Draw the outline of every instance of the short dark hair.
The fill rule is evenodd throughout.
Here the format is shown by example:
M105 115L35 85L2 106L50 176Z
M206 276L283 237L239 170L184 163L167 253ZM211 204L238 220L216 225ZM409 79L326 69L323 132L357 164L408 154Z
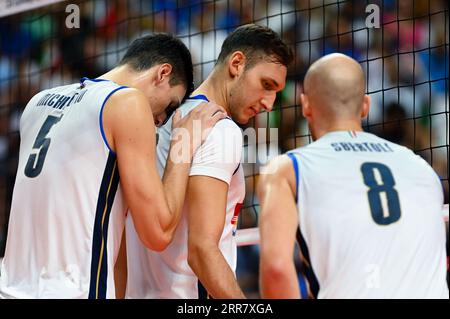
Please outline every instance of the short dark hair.
M232 32L225 40L222 46L217 62L219 64L224 62L229 55L236 51L242 51L245 55L247 59L246 68L253 66L257 61L258 54L263 53L275 60L275 62L288 66L293 61L293 55L292 51L282 40L277 33L270 28L253 24L248 24L239 27Z
M134 71L141 71L146 70L158 64L169 63L172 67L172 76L169 83L172 86L182 84L186 86L187 92L185 98L191 94L194 88L193 79L193 69L191 55L187 47L178 39L171 35L162 33L142 37L133 41L119 64L120 65L128 64Z

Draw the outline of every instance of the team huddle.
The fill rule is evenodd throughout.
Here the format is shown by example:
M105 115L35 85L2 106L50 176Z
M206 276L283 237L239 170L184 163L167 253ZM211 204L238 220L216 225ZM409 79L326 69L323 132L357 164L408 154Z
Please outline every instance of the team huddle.
M262 111L271 112L278 92L284 90L288 67L294 59L292 51L272 29L256 25L245 25L234 30L225 40L212 73L194 90L191 54L183 43L170 35L160 34L142 37L134 41L116 67L95 79L84 78L78 83L41 91L29 101L21 117L20 128L21 139L18 169L14 188L5 255L0 270L0 298L182 298L246 298L236 278L237 248L235 239L237 218L245 196L245 181L241 158L243 138L239 124L245 124ZM301 106L314 142L273 159L261 173L257 189L260 204L260 285L262 298L448 298L445 224L441 215L444 198L440 180L431 167L411 150L363 131L361 121L369 112L371 101L365 93L366 79L359 63L343 54L330 54L314 62L305 75ZM293 254L296 242L299 246L305 285L300 286ZM374 268L377 273L376 282L367 278Z

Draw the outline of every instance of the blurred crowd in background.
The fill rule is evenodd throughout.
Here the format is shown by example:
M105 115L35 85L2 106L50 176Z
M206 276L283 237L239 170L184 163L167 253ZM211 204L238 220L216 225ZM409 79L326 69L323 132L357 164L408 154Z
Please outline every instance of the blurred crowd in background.
M20 115L29 99L40 90L64 84L74 83L83 76L95 78L115 66L134 38L155 32L167 32L175 34L183 40L192 52L196 87L204 80L212 69L224 39L235 27L248 23L267 25L279 33L294 50L296 58L290 68L286 88L279 94L273 112L260 114L247 125L256 128L278 128L278 137L268 136L273 142L269 150L272 154L284 152L311 142L306 122L301 115L300 95L304 75L309 65L323 55L333 52L341 52L353 57L361 63L367 75L367 92L372 98L372 110L364 123L365 129L394 142L410 147L431 164L442 180L447 204L449 191L448 172L448 131L449 127L448 94L448 3L444 0L385 0L357 1L319 0L228 0L210 1L188 0L91 0L87 1L69 1L80 6L80 28L69 29L65 26L67 2L0 19L0 257L3 252L10 203L18 159ZM258 246L239 247L238 278L248 296L257 297ZM254 192L260 162L245 164L247 197L241 214L240 228L256 227L257 223L258 202ZM380 7L381 28L366 28L366 6L374 3ZM255 150L255 145L246 143L245 152Z

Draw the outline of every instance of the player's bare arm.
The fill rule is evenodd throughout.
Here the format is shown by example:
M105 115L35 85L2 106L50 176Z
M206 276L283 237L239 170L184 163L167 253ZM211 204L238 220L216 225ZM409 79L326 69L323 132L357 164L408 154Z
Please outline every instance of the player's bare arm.
M124 230L122 237L118 255L115 265L114 270L114 276L115 286L116 296L115 294L116 299L124 299L126 290L127 278L127 269L126 246L126 239L125 232Z
M295 197L296 188L295 174L291 160L285 155L276 158L269 163L267 174L261 174L257 189L258 195L261 205L260 222L259 227L261 239L260 248L260 282L262 298L300 298L300 293L293 255L296 238L296 232L298 225L298 220Z
M122 189L133 219L139 237L146 246L157 251L163 250L170 242L180 217L182 204L184 199L188 176L188 172L192 156L186 161L175 165L169 159L162 183L156 168L156 132L152 112L147 100L139 91L132 89L125 89L114 94L106 104L103 115L103 121L107 139L111 147L117 154ZM193 120L201 120L202 131L210 128L219 120L225 116L218 105L208 104L203 109L203 113L195 112L180 121L180 115L175 115L174 125L188 130L192 137ZM202 141L198 140L190 144L192 155Z
M233 272L221 252L218 245L224 228L225 222L226 209L228 186L226 182L211 177L203 176L190 176L187 194L189 230L188 245L188 263L210 295L214 298L245 298L243 293L238 284Z

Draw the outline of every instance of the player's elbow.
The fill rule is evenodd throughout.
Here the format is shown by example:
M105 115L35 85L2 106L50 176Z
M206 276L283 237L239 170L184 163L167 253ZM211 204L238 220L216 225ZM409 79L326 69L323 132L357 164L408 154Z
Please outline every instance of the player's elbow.
M169 242L164 240L150 240L152 241L148 241L144 242L144 245L148 248L152 250L157 252L161 252L165 250L169 244Z
M166 234L167 233L161 232L154 232L148 236L139 236L141 241L147 248L157 252L161 252L164 251L171 242L171 237Z
M172 242L174 235L174 231L172 228L166 229L156 217L156 214L151 211L147 213L147 218L141 218L146 215L143 210L140 215L135 213L134 212L133 219L134 225L140 240L148 249L155 251L160 252L166 249L168 245Z
M195 273L195 270L196 268L197 270L200 259L201 253L201 247L198 245L189 241L188 246L188 263L191 268Z
M279 282L286 278L288 273L289 266L289 262L284 260L278 260L275 258L271 258L273 259L265 260L261 261L260 269L262 281L267 279L271 282Z
M260 268L260 274L261 296L266 299L271 298L296 299L300 297L300 293L297 281L297 277L294 262L292 258L281 258L277 260L277 256L273 256L272 260L261 259Z
M214 248L206 242L202 242L198 240L189 240L188 243L188 263L191 268L194 272L200 267L201 263L207 261L208 259L208 254L209 250Z

